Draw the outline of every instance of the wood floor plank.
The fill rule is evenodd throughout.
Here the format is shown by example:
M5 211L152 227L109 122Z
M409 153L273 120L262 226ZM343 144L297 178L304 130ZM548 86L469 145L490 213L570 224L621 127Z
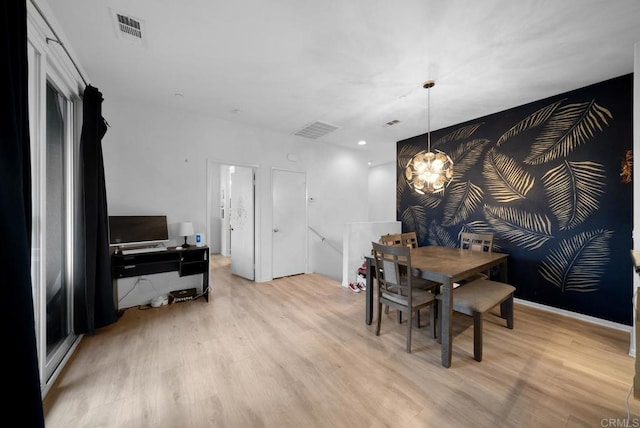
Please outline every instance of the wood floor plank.
M472 319L455 313L452 368L446 369L440 364L440 347L425 327L413 330L412 354L404 352L405 324L398 325L394 311L383 314L381 336L375 336L373 326L364 325L364 293L354 294L336 282L317 274L299 275L258 284L232 275L224 258L212 257L210 302L200 300L144 310L130 307L117 323L84 338L44 401L47 428L102 427L436 427L479 427L601 426L611 419L622 421L627 418L626 402L634 377L634 359L628 356L629 333L515 304L515 330L506 329L502 320L491 316L484 322L484 354L482 363L474 361ZM640 403L631 396L629 402L631 424L640 422ZM424 325L429 319L426 313L421 318Z

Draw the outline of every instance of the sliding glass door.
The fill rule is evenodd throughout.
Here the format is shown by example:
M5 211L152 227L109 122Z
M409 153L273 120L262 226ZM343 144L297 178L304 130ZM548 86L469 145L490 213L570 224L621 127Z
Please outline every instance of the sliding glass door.
M51 37L51 28L34 8L32 3L27 2L28 16L28 78L32 200L32 232L31 273L38 358L42 391L45 395L79 343L80 335L75 334L73 327L73 286L81 274L83 255L79 253L80 245L76 245L76 238L80 236L79 225L81 187L79 181L79 145L82 105L81 98L82 78L74 72L73 64Z
M78 336L73 333L72 288L75 267L74 252L75 204L77 189L74 178L77 168L76 115L78 100L71 81L55 66L55 61L46 58L46 45L29 44L29 97L32 183L32 281L36 332L41 381L46 391L67 358Z
M70 279L69 259L70 210L68 204L69 197L67 171L70 163L68 138L70 102L50 80L46 83L46 120L45 167L43 172L46 178L44 200L46 208L43 213L44 227L44 274L46 317L45 329L46 369L48 377L58 364L65 350L64 345L71 332L69 289Z

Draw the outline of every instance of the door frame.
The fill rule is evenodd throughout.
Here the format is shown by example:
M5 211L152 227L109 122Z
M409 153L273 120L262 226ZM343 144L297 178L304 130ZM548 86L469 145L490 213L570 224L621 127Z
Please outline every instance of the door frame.
M76 235L79 231L77 217L79 186L77 178L79 163L79 148L82 123L82 98L80 88L84 87L80 76L71 71L69 58L47 42L46 35L51 33L42 15L27 1L27 29L29 120L30 146L32 169L32 193L31 197L33 222L31 233L31 274L34 311L34 324L41 391L44 397L70 359L83 335L75 333L73 326L74 320L73 287L77 278L76 271L81 261L77 252ZM48 81L65 97L65 114L63 150L63 169L62 176L64 221L62 235L64 242L64 264L66 296L68 336L47 356L47 334L46 311L47 307L46 260L47 255L46 242L46 224L43 219L47 209L46 202L47 187L46 172L46 90Z

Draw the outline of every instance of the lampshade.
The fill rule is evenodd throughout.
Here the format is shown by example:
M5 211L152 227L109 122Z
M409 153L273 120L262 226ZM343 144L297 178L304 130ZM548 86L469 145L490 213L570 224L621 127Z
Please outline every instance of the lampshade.
M427 137L428 143L426 151L422 151L418 153L410 160L405 169L405 177L409 186L417 192L421 194L443 192L445 187L450 183L453 177L453 162L450 156L443 152L438 150L432 152L430 141L430 94L428 97L428 128ZM428 90L436 84L433 80L429 80L424 83L423 87Z
M187 237L188 236L194 235L194 230L192 222L180 222L178 226L178 235L181 236Z

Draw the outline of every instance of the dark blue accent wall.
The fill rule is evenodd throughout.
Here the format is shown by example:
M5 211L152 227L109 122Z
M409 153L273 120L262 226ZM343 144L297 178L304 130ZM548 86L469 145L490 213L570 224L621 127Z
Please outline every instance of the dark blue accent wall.
M495 250L509 254L509 280L517 289L516 298L632 326L632 295L633 271L630 253L632 245L633 193L630 168L633 143L633 75L629 74L508 110L431 132L431 146L450 155L455 163L454 178L442 194L420 195L408 187L405 168L411 157L428 146L426 134L397 142L397 219L402 222L403 232L416 231L421 245L458 246L461 231L489 232L494 234Z

